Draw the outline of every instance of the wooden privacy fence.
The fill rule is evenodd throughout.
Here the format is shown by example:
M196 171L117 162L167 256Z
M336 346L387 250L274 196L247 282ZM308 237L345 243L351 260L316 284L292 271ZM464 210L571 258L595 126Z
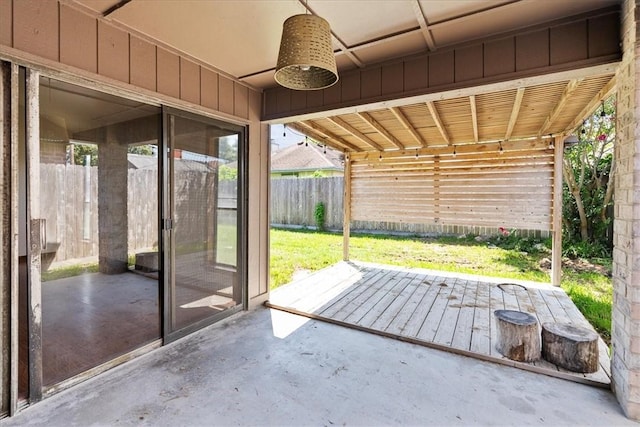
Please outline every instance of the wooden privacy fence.
M361 174L362 181L355 180L353 190L356 197L363 197L368 194L374 197L359 209L362 214L351 221L351 231L428 235L458 235L462 234L487 235L498 233L498 227L515 228L519 226L505 218L497 225L482 225L480 217L478 224L467 220L467 225L462 224L437 222L425 215L422 223L411 216L411 206L403 207L398 200L405 193L420 186L428 187L430 181L421 182L420 178L399 177L400 184L389 183L380 185L380 177L368 184L372 187L364 189L368 185L362 183L365 177ZM322 201L325 205L326 218L325 225L327 229L339 231L343 229L343 176L329 178L277 178L271 180L271 225L279 227L306 227L313 228L315 224L314 211L317 203ZM519 235L523 237L549 237L549 232L537 229L518 228ZM398 212L406 212L407 216L397 220L387 219L384 211L393 205L393 199L397 204L395 208ZM471 192L492 181L480 179L468 188ZM385 193L381 193L377 197L375 192L385 188L389 190ZM430 202L425 196L424 204ZM375 169L370 172L376 174Z
M47 247L45 251L53 262L97 256L99 239L98 206L98 167L88 167L77 165L51 164L40 164L41 182L41 214L46 221L47 239ZM158 246L157 169L128 169L128 204L127 208L128 226L128 244L129 252ZM121 212L113 212L112 215L121 215Z
M41 214L46 221L47 247L44 251L49 262L57 262L81 258L98 256L99 229L98 216L98 167L57 164L41 164ZM203 228L204 217L215 221L214 214L217 208L219 221L222 211L235 211L237 207L237 184L236 180L219 182L214 188L216 176L214 172L192 171L177 171L175 177L175 202L174 221L180 228L180 244L187 245L201 244L207 238ZM128 251L130 253L158 246L158 172L156 168L143 169L128 169L128 190L127 217ZM111 212L107 209L103 214L124 216L122 212Z
M343 213L343 177L326 177L324 178L279 178L271 180L271 224L277 226L315 227L315 218L314 213L317 203L322 202L325 206L325 226L329 229L342 229Z

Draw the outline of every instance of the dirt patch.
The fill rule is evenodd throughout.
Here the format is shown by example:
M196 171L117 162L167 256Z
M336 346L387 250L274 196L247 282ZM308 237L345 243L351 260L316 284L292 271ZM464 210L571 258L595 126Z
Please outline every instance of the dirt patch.
M608 277L612 276L611 268L598 264L592 263L587 260L579 258L575 259L563 258L562 263L562 269L570 269L577 272L595 272ZM548 271L551 270L551 260L548 258L543 258L539 263L539 267L544 271Z

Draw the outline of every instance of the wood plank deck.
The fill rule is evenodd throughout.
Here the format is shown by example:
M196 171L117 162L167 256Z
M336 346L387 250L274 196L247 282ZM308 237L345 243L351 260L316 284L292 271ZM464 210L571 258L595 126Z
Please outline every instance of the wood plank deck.
M610 361L606 344L600 338L600 370L592 375L569 372L543 360L532 363L515 362L502 356L495 348L496 328L493 312L498 309L510 309L524 311L536 316L540 324L547 322L570 322L593 329L563 290L546 284L518 281L358 262L341 262L299 280L273 290L267 303L270 307L418 344L597 386L610 387Z

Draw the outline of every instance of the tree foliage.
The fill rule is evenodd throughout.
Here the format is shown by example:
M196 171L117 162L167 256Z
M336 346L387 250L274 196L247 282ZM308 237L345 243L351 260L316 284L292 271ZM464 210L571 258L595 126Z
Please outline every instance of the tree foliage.
M93 144L75 143L70 145L70 153L73 159L72 164L81 165L85 165L85 159L87 155L91 156L90 163L91 166L98 166L98 144ZM153 146L148 144L142 145L130 145L128 148L128 153L142 155L151 156L155 155Z
M615 97L610 97L582 124L577 133L579 142L565 150L563 166L564 187L563 202L563 230L566 247L589 247L594 254L601 256L610 254L612 244L607 233L612 220L610 207L613 205L615 169L614 154L615 130Z
M221 165L218 170L219 178L220 181L228 181L237 180L238 175L238 171L237 167L232 167L225 165Z

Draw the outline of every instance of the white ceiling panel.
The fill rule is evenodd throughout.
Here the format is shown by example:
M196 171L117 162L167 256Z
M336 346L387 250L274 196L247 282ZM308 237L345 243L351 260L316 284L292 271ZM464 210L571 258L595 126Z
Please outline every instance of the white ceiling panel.
M162 41L236 77L250 74L275 67L282 30L282 24L287 17L304 12L303 6L295 0L281 1L252 1L248 0L225 1L169 0L151 2L142 0L133 0L114 12L110 17L147 35Z
M412 1L400 0L389 0L385 1L375 0L344 0L338 1L317 0L309 2L309 7L318 15L324 18L329 22L333 32L346 44L350 46L385 37L387 35L405 31L419 26L412 8Z
M353 51L360 59L366 63L370 63L381 62L396 57L403 56L426 51L427 47L424 37L420 31L413 31L415 32L400 35L376 44L366 45Z

